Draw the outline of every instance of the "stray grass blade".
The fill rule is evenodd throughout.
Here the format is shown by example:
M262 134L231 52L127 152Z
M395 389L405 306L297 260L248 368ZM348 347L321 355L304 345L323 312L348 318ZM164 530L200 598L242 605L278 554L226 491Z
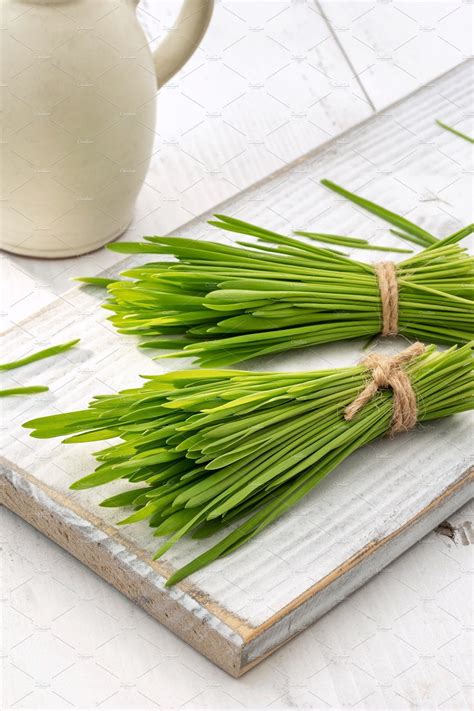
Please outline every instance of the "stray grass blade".
M18 387L6 389L0 389L0 397L4 397L20 395L27 395L41 393L46 392L50 389L46 386L28 386L24 387Z
M349 191L346 189L327 179L322 179L321 184L357 205L386 221L405 233L408 237L412 236L417 240L417 244L422 244L426 247L438 240L428 232L402 216L388 210L377 204ZM396 233L400 236L400 232Z
M47 348L34 353L12 362L0 364L0 371L5 371L18 368L34 362L54 356L65 352L73 348L76 344L80 342L80 339L76 339L68 342Z
M452 127L439 120L436 120L437 125L444 129L465 140L471 143L474 143L474 138L471 137Z

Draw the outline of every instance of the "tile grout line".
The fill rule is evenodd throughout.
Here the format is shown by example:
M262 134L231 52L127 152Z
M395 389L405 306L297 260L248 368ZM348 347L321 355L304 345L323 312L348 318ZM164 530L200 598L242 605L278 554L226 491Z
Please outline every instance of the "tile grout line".
M355 79L364 95L374 114L377 110L354 67L354 66L338 37L332 25L322 7L320 0L314 0L315 7L325 22L331 34L343 56L343 57L351 70Z

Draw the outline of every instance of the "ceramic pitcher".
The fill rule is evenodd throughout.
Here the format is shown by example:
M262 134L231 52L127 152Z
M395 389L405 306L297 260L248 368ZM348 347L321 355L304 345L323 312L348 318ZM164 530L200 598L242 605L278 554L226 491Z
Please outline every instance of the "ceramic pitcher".
M152 55L135 13L137 0L3 0L0 37L1 81L3 90L0 222L0 246L9 252L39 257L66 257L89 252L118 237L130 223L136 198L146 174L154 140L156 91L179 70L195 50L208 27L214 0L186 0L173 27Z

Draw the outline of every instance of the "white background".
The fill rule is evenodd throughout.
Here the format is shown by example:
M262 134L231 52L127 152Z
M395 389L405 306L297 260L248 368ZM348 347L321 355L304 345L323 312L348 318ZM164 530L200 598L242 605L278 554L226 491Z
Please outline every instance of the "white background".
M433 533L302 635L241 679L233 680L183 643L88 570L11 513L2 511L2 619L4 634L3 708L259 708L469 709L472 702L472 591L472 509L466 508L450 520L456 528L453 539ZM159 95L156 155L139 201L138 217L126 238L138 238L149 224L164 234L380 110L463 61L471 54L472 4L465 2L333 2L255 0L218 3L210 30L196 56ZM71 276L96 273L117 261L117 256L103 250L81 258L50 262L5 256L2 262L2 327L8 328L69 289ZM139 16L154 42L172 18L179 3L142 1Z

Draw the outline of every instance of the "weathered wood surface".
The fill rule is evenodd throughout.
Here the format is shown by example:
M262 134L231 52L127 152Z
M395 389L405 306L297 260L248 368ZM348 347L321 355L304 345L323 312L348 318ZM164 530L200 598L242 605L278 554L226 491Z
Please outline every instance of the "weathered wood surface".
M97 508L102 492L69 493L68 484L91 469L94 446L67 447L57 442L30 440L20 423L40 414L84 406L91 395L138 383L138 372L160 372L166 366L152 362L135 348L133 339L118 338L99 307L98 293L77 289L8 333L12 359L44 343L82 336L82 346L45 365L39 363L6 376L6 382L51 384L51 392L40 397L8 401L8 423L2 434L3 480L6 504L76 555L231 674L240 674L305 627L382 568L472 496L468 477L471 431L467 414L430 424L395 439L377 442L350 458L295 509L239 552L218 562L169 591L163 589L163 575L200 550L200 542L188 542L171 551L162 562L151 563L148 556L153 549L146 526L136 525L120 532L113 526L114 514ZM317 180L328 176L406 214L437 234L448 234L468 220L469 201L464 198L470 182L462 169L469 166L465 143L433 125L433 116L441 109L448 123L455 123L469 106L468 67L461 67L422 91L221 207L225 211L281 230L308 227L352 233L388 244L392 239L383 225L323 190ZM359 344L341 344L266 360L260 367L298 369L353 363L360 356ZM198 238L215 234L201 221L190 224L182 234Z

